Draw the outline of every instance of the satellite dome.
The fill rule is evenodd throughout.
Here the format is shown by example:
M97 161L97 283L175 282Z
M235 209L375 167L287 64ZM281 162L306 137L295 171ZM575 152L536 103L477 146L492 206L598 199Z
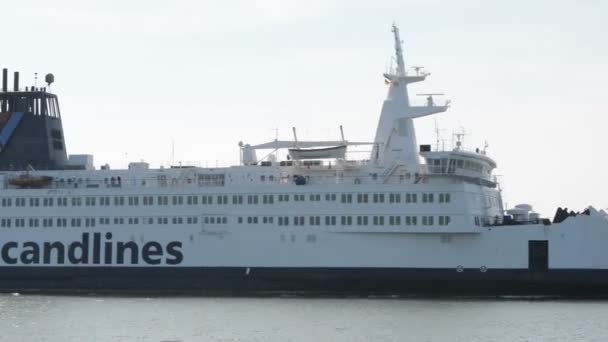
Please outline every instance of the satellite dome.
M48 85L49 87L53 82L54 84L54 75L51 73L47 73L45 77L45 81Z

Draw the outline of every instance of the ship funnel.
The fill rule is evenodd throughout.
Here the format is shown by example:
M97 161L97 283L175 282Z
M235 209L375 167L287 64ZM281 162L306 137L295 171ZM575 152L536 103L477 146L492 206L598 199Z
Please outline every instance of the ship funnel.
M5 68L3 68L2 73L2 90L3 92L7 92L8 74L8 70Z
M19 91L19 72L14 72L14 91L17 92Z

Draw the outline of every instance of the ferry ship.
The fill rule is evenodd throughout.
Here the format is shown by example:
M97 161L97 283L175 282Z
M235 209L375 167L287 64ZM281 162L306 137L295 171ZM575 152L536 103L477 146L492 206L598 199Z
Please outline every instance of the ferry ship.
M130 163L127 169L113 170L107 164L95 170L92 155L68 155L57 96L43 87L19 87L19 74L15 72L13 90L8 90L8 71L4 68L0 107L0 290L23 292L188 292L217 293L446 294L497 295L526 294L554 294L599 295L608 293L608 215L590 206L578 214L559 207L553 219L543 219L526 203L505 211L499 184L493 172L497 164L484 149L468 150L459 142L448 150L417 144L413 119L447 111L449 103L436 100L437 95L429 94L423 106L411 105L407 87L430 76L423 68L406 69L398 27L393 26L396 67L383 74L388 87L373 142L329 141L307 141L293 140L277 140L261 144L239 143L241 162L238 166L209 168L181 166L153 169L145 162ZM367 144L371 151L363 160L348 159L347 152L355 146ZM49 73L45 79L49 86L55 78Z

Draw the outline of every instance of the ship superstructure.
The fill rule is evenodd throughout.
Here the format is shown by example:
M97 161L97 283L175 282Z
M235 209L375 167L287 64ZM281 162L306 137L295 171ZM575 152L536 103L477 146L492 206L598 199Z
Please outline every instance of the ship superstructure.
M466 150L460 142L450 149L432 149L430 145L417 145L413 118L447 111L450 102L440 103L429 93L423 106L410 105L407 85L425 80L429 74L421 69L406 70L398 28L393 26L396 68L384 74L389 87L373 142L350 142L342 135L337 141L299 141L294 128L294 140L254 144L240 143L242 165L218 168L176 167L153 169L145 162L131 163L127 170L94 169L91 156L67 156L64 143L59 150L57 129L61 124L56 97L42 89L8 91L5 86L0 96L3 114L9 113L0 135L4 147L0 154L0 163L6 171L0 173L0 224L2 235L0 249L0 288L13 290L112 291L302 291L384 293L425 292L459 292L491 294L527 293L608 292L608 252L602 247L608 236L608 218L590 206L580 216L561 208L553 221L543 219L526 204L504 211L499 184L492 173L497 164L484 150ZM371 145L371 154L364 160L349 160L346 153L352 145ZM30 154L17 151L28 142L47 152L45 158L30 159ZM46 127L44 133L28 129L27 117L43 116ZM270 150L287 150L289 158L278 160Z

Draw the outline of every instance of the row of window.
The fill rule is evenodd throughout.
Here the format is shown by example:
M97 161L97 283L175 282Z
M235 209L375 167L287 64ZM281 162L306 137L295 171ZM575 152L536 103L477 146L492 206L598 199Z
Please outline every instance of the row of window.
M198 196L194 195L182 196L102 196L41 198L18 198L2 198L1 203L2 207L11 207L14 203L16 207L25 207L27 203L29 207L50 207L54 206L67 207L69 202L72 207L83 206L137 206L141 204L145 206L160 205L165 206L170 205L211 205L215 203L219 205L235 204L239 205L245 203L252 205L260 204L274 204L276 195L269 194L267 195L208 195ZM365 194L359 194L341 194L339 198L341 203L418 203L420 198L420 203L434 203L436 198L438 203L451 203L451 195L447 193L419 193L393 193L387 194L381 193ZM311 202L319 202L323 198L327 201L337 201L338 197L336 194L307 194L280 194L276 196L277 202L287 202L291 199L295 202L303 202L307 200Z
M155 224L160 225L166 225L170 223L175 224L199 224L199 217L193 216L188 217L127 217L116 217L112 218L104 217L97 218L93 217L85 218L31 218L27 219L21 218L4 218L0 219L0 227L8 228L9 227L91 227L112 225L125 225L123 224L133 225L144 224L151 225ZM213 224L226 223L227 221L226 217L204 217L204 222Z
M365 216L362 215L358 216L281 216L277 217L276 222L278 226L287 226L291 225L296 226L335 226L339 225L344 226L365 226L369 225L376 226L383 226L387 225L392 226L417 226L419 223L424 226L431 226L437 224L441 226L446 226L450 224L451 220L450 216ZM236 221L240 224L259 224L257 223L272 224L276 223L274 217L239 217Z
M419 216L398 216L367 216L359 215L357 216L281 216L277 217L271 216L259 216L237 217L237 224L276 224L280 226L338 226L349 226L353 225L362 226L372 225L377 227L386 225L393 226L416 226L419 222L424 226L430 226L435 224L435 217L440 226L450 224L450 216ZM0 227L49 227L89 227L126 224L131 225L145 224L150 225L165 225L171 223L176 225L189 224L199 224L199 217L195 216L181 217L116 217L110 218L106 217L68 218L31 218L27 219L21 218L0 218ZM227 224L229 219L225 216L204 216L201 221L205 224ZM475 223L478 224L479 217L475 217Z
M69 203L72 207L87 206L126 206L137 206L141 204L145 206L158 205L199 205L211 205L215 203L219 205L234 204L275 204L275 195L223 195L213 196L209 195L199 196L190 195L188 196L105 196L72 197L42 198L42 206L47 207L57 206L62 207L67 207ZM372 194L340 194L340 203L418 203L418 198L423 203L434 203L437 196L439 203L448 203L452 201L449 193L424 193L420 194L414 193L401 194L397 193L384 194L380 193ZM29 202L24 198L2 198L1 203L2 207L11 207L14 203L16 207L25 207L28 202L30 207L39 207L41 203L40 198L29 198ZM296 194L292 195L282 194L277 196L277 202L287 202L291 199L295 202L303 202L307 199L311 202L319 202L323 197L319 194ZM324 194L325 201L336 201L338 197L336 194Z

